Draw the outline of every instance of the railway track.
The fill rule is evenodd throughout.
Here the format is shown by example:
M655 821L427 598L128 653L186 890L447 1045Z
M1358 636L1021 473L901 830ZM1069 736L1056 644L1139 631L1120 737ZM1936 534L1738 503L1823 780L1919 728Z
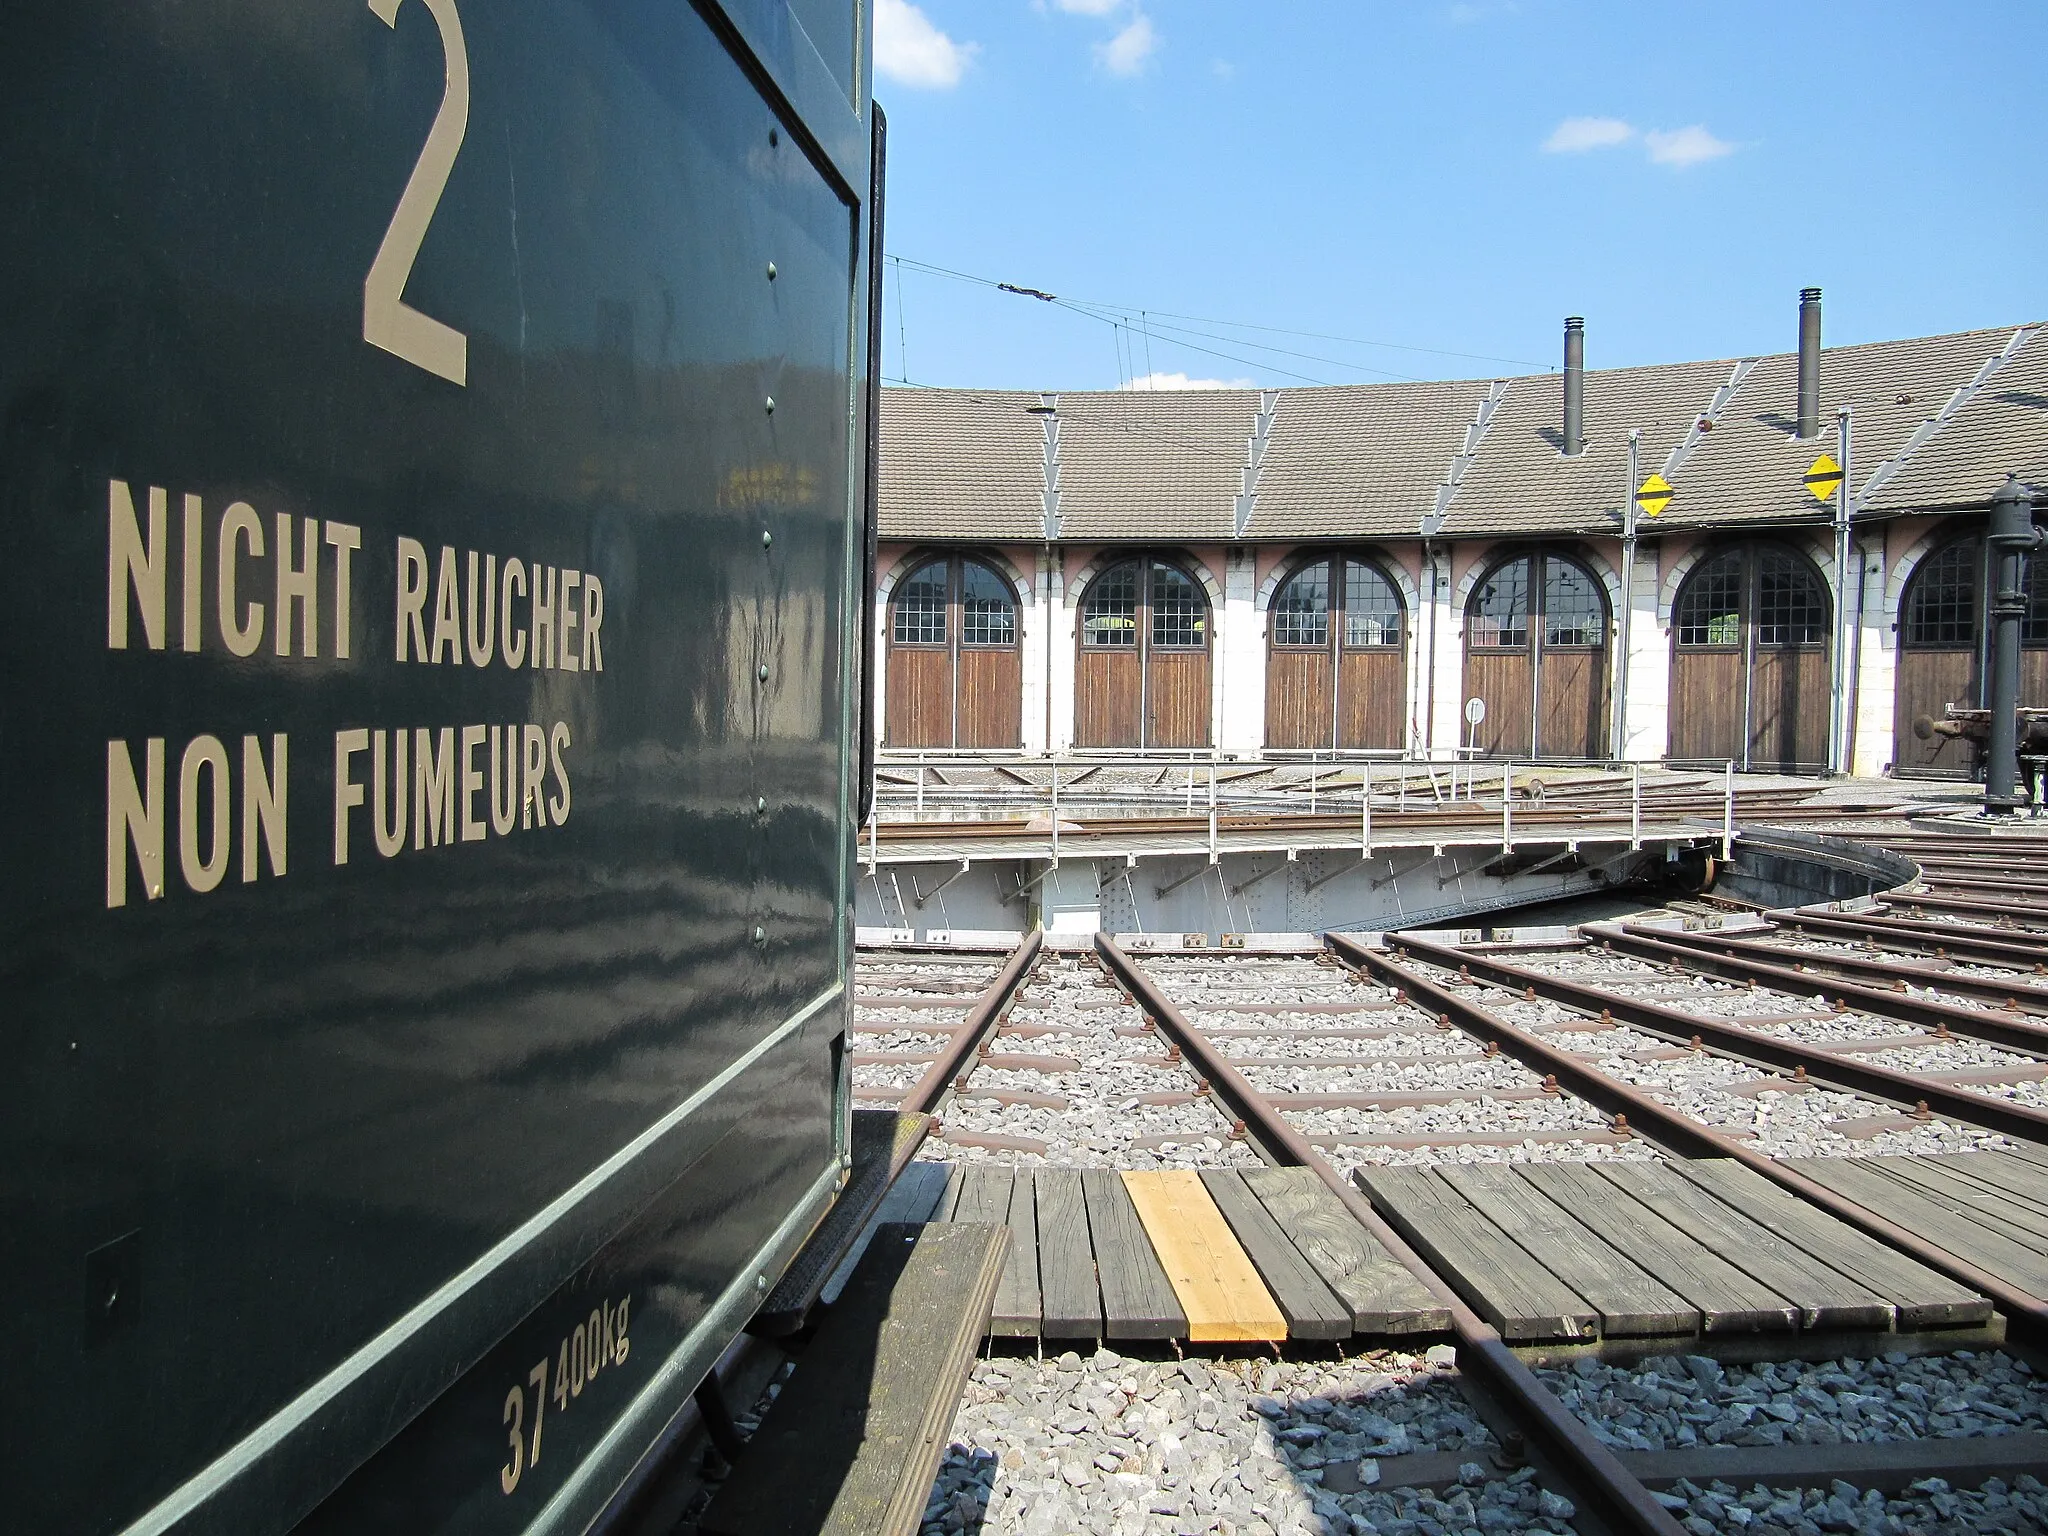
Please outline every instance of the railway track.
M1820 1437L1855 1438L1856 1402L1941 1380L1955 1358L1744 1366L1668 1356L1532 1370L1382 1210L1404 1180L1455 1178L1481 1189L1524 1167L1620 1178L1628 1168L1686 1167L1686 1148L1600 1098L1600 1082L1635 1091L1754 1152L1879 1166L1904 1154L1966 1154L2014 1145L2004 1133L1881 1095L1620 1018L1613 1009L1682 1006L1794 1044L1862 1047L1833 1053L1905 1067L1898 1022L1688 972L1577 943L1499 953L1423 956L1418 938L1395 959L1419 984L1356 975L1328 954L1124 955L1105 944L1107 979L1088 955L1046 951L1022 967L993 957L862 958L855 1071L864 1096L929 1088L942 1045L958 1053L938 1096L946 1134L928 1155L959 1166L933 1178L1010 1177L1018 1170L1326 1168L1329 1185L1437 1299L1459 1335L1456 1370L1394 1349L1363 1380L1393 1381L1426 1433L1374 1458L1389 1486L1352 1493L1339 1459L1334 1496L1295 1453L1367 1421L1373 1390L1340 1391L1359 1375L1286 1357L1267 1368L1210 1361L1206 1394L1174 1381L1167 1388L1218 1409L1257 1400L1269 1373L1262 1468L1303 1491L1292 1505L1273 1487L1262 1496L1306 1522L1370 1508L1384 1521L1488 1507L1490 1528L1678 1530L1664 1502L1713 1529L1739 1529L1728 1509L1829 1512L1809 1464L1761 1486L1762 1452L1709 1464L1737 1474L1736 1484L1638 1476L1681 1438L1644 1405L1682 1403L1717 1423L1803 1387ZM1022 1500L1099 1494L1113 1510L1115 1479L1157 1488L1185 1516L1231 1505L1223 1481L1197 1492L1134 1449L1116 1415L1071 1412L1116 1451L1057 1489L1033 1475L1070 1467L1078 1433L1021 1436L1010 1406L1049 1393L1064 1407L1116 1397L1126 1419L1154 1411L1158 1365L1114 1354L1033 1361L997 1356L979 1369L959 1426L966 1439L942 1472L928 1530L945 1530L944 1510L974 1508L997 1530L1024 1530ZM1857 966L1824 969L1825 958L1868 958L1859 934L1846 947L1817 914L1813 930L1771 931L1765 963L1809 964L1828 985L1852 984ZM2021 1363L1981 1352L1960 1387L2030 1426L2041 1409ZM1992 1100L1988 1082L1961 1089L1940 1074L1982 1069L1952 1059L1959 1042L2039 1073L2044 1057L1952 1033L1952 1040L1911 1041L1924 1081ZM1604 989L1610 1017L1477 973L1502 962ZM1852 1502L1864 1519L1934 1517L1931 1495L1870 1473ZM1528 1059L1468 1011L1440 1008L1431 988L1495 1011L1562 1060ZM2013 980L2019 961L1993 950L1997 965L1923 966L1929 980ZM1926 987L1914 973L1914 997L2004 1018L2004 1001ZM1903 1420L1886 1430L1914 1441L1888 1455L1902 1466L1934 1465L1925 1435ZM1534 1455L1544 1470L1510 1486L1510 1445ZM1289 1391L1315 1404L1324 1389L1344 1412L1296 1414ZM908 1037L899 1027L935 1014L949 1023ZM1761 935L1696 933L1703 956L1722 941ZM1967 1450L1995 1471L2012 1469L1973 1440ZM981 1013L971 1049L959 1051L961 1027ZM1129 1529L1183 1529L1162 1514ZM1156 1131L1144 1112L1189 1117ZM1751 1448L1746 1425L1717 1433Z

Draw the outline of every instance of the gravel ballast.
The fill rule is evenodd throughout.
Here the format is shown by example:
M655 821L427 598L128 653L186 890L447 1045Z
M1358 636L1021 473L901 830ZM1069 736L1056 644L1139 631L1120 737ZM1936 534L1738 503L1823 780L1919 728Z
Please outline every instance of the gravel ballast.
M1448 1348L1423 1356L1385 1350L1344 1361L1136 1360L1106 1350L1041 1359L999 1357L978 1362L954 1423L953 1438L925 1512L925 1536L980 1532L988 1536L1165 1536L1170 1533L1229 1533L1233 1536L1439 1536L1439 1532L1570 1532L1571 1502L1538 1487L1531 1472L1502 1473L1488 1455L1495 1444L1447 1373ZM1471 1450L1458 1482L1436 1490L1372 1488L1378 1456ZM1365 1486L1356 1492L1331 1492L1324 1481Z

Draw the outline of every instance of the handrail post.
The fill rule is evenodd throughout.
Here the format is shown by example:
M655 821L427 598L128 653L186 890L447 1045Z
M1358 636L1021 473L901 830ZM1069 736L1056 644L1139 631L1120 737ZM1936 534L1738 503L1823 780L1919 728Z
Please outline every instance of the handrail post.
M1361 824L1361 859L1369 859L1371 855L1372 830L1371 825L1371 762L1369 758L1364 761L1363 774Z
M1734 783L1735 762L1731 757L1726 766L1722 844L1722 859L1724 863L1732 860L1733 815L1735 794Z
M1056 867L1059 861L1059 834L1060 826L1059 803L1059 764L1056 759L1052 764L1050 789L1051 795L1051 813L1050 818L1052 863Z
M1504 851L1512 852L1513 847L1512 822L1512 761L1503 767L1502 843Z
M1213 865L1219 861L1218 839L1217 777L1216 766L1212 759L1209 769L1208 831L1209 851L1209 862Z
M917 815L922 819L925 809L925 754L920 752L917 765L916 798L915 806Z
M1641 764L1631 764L1632 776L1631 817L1631 845L1632 851L1641 849L1642 802Z

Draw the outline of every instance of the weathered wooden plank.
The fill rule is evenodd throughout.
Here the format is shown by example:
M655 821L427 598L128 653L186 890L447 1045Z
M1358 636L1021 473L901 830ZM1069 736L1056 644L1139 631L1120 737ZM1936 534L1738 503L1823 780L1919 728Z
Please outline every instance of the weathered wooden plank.
M1883 1156L1867 1160L1888 1174L1909 1183L2016 1242L2041 1253L2048 1253L2048 1215L2032 1209L2029 1203L1967 1176L1966 1171L1949 1168L1929 1158Z
M966 1165L954 1164L949 1166L949 1178L929 1220L943 1223L952 1221L954 1211L964 1189Z
M2048 1259L2026 1246L1987 1229L1971 1217L1876 1168L1864 1167L1865 1159L1823 1157L1788 1161L1789 1165L1828 1188L1905 1227L1941 1247L2033 1295L2048 1296Z
M879 1227L886 1224L920 1224L929 1220L947 1184L950 1170L946 1165L928 1162L911 1162L896 1179L859 1238L828 1279L819 1297L827 1305L835 1303Z
M1587 1166L1798 1308L1806 1328L1889 1328L1895 1320L1895 1308L1883 1295L1833 1269L1825 1261L1715 1197L1662 1162L1619 1162Z
M1111 1339L1177 1339L1187 1337L1188 1322L1116 1169L1091 1168L1082 1170L1081 1178L1102 1303L1106 1336Z
M950 1218L953 1222L1007 1224L1013 1181L1013 1170L999 1165L969 1165L964 1167L960 1194Z
M1008 1220L1011 1231L1011 1245L993 1309L990 1327L992 1334L1008 1337L1036 1337L1040 1335L1042 1311L1040 1295L1035 1184L1030 1170L1017 1170L1013 1183Z
M1821 1257L1832 1268L1885 1297L1894 1306L1901 1327L1961 1326L1983 1322L1991 1314L1990 1300L1810 1204L1733 1159L1674 1160L1671 1169L1801 1249Z
M1249 1188L1238 1170L1203 1170L1203 1184L1284 1315L1291 1338L1348 1338L1354 1328L1349 1304L1333 1293Z
M1984 1152L1940 1155L1932 1160L1945 1164L1963 1165L1970 1176L1980 1182L2027 1201L2033 1208L2048 1211L2048 1169L2002 1152Z
M1597 1311L1566 1284L1541 1266L1474 1208L1462 1194L1429 1171L1373 1167L1354 1169L1353 1176L1395 1227L1504 1337L1513 1340L1592 1338L1597 1331Z
M1242 1173L1246 1185L1328 1286L1351 1308L1353 1330L1364 1335L1441 1331L1451 1326L1447 1307L1349 1213L1316 1173L1306 1168L1256 1168Z
M1079 1170L1071 1168L1041 1168L1034 1172L1042 1314L1042 1337L1098 1340L1104 1335L1101 1300Z
M1557 1202L1576 1210L1637 1263L1701 1310L1705 1332L1796 1328L1798 1308L1599 1175L1589 1164L1531 1164L1519 1171Z
M1288 1336L1286 1321L1193 1169L1125 1171L1121 1176L1187 1320L1188 1336L1192 1342L1280 1341Z
M1439 1175L1509 1238L1598 1312L1602 1334L1610 1336L1695 1333L1701 1327L1701 1312L1657 1280L1504 1164L1447 1167Z
M976 1224L880 1228L855 1274L697 1527L706 1536L906 1536L916 1531L962 1390L986 1326L1007 1247L1007 1228Z

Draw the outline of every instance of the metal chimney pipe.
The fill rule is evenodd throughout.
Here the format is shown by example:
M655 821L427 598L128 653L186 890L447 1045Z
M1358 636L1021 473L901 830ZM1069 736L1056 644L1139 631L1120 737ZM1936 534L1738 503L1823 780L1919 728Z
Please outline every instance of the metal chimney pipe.
M1809 287L1801 290L1799 312L1799 346L1797 394L1797 433L1803 439L1814 437L1819 430L1820 404L1821 318L1821 288Z
M1569 457L1579 456L1583 448L1584 319L1573 315L1565 319L1565 332L1563 454Z

